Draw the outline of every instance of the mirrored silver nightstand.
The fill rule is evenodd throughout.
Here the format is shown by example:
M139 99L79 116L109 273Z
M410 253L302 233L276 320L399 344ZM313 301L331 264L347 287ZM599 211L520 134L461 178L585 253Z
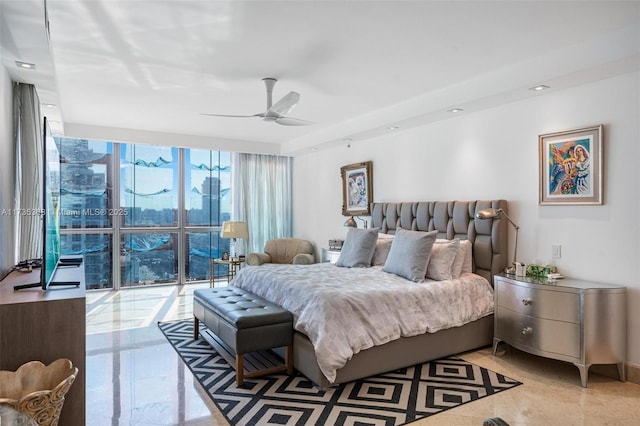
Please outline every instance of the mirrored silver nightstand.
M498 344L503 341L521 350L537 355L573 363L579 369L582 387L587 387L588 370L592 364L617 364L620 380L625 381L624 361L626 354L626 287L565 278L561 280L551 281L545 278L533 277L518 277L500 274L494 277L495 301L493 354L495 355Z

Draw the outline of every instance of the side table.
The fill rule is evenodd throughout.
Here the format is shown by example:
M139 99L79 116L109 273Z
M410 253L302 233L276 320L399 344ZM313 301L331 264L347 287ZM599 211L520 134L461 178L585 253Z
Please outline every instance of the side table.
M625 381L624 363L626 352L626 287L565 278L555 281L534 277L517 277L500 274L494 277L494 292L495 302L493 354L495 355L498 344L502 341L528 353L573 363L579 370L582 387L587 387L588 368L593 364L617 364L620 381Z
M215 287L215 279L225 277L227 278L227 284L234 278L236 274L241 268L244 259L235 258L233 259L211 259L210 264L210 287ZM227 269L227 273L223 275L215 275L215 265L225 265Z
M328 262L334 264L338 259L340 255L341 251L339 250L334 250L323 248L321 250L321 262L326 263L324 262Z

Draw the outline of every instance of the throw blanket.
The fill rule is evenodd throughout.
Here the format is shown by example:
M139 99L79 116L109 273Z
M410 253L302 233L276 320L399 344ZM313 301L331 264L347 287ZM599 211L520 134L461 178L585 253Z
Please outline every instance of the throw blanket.
M468 273L455 280L415 283L377 268L342 268L326 262L312 265L283 265L269 264L241 268L231 284L245 289L285 308L294 314L294 328L308 336L314 347L320 369L331 383L335 380L336 370L344 366L352 356L362 350L400 338L433 332L471 322L493 312L493 289L485 279L477 275Z

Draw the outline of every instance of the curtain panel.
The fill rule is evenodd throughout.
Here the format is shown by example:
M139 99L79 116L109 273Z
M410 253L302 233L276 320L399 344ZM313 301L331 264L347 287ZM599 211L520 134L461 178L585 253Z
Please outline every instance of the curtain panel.
M244 252L262 252L265 244L270 239L291 237L293 232L292 173L293 158L271 155L238 153L233 156L233 169L232 185L235 197L232 203L232 217L236 220L241 220L247 222L249 235Z
M43 190L43 154L44 148L42 122L39 97L33 84L14 83L13 109L16 177L14 190L15 226L17 233L16 255L18 260L36 259L42 256L43 229L41 216L33 213L43 208L42 200Z

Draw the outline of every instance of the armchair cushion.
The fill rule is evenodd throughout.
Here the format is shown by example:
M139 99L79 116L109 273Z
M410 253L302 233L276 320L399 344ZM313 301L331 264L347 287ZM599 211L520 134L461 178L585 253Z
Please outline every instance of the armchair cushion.
M315 262L313 245L309 241L295 238L281 238L267 241L265 245L264 253L251 253L246 256L246 264L253 266L257 266L266 263L289 264L310 264Z
M300 253L302 254L297 254L293 259L293 264L297 264L306 265L315 263L315 258L313 255L309 254L304 254Z
M249 253L246 257L245 261L247 265L254 266L258 266L264 263L271 263L271 258L268 254L264 253Z

